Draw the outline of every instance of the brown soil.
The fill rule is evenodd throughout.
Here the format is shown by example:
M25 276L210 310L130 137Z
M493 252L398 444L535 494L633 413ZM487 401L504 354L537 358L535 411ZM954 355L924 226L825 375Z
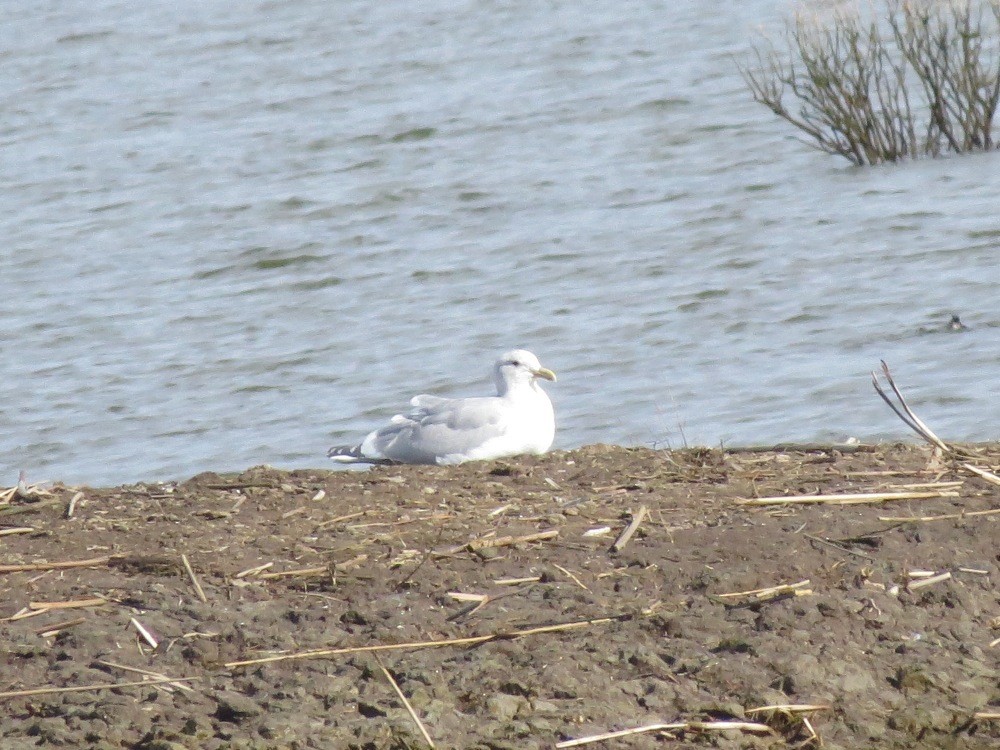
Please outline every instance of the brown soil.
M413 748L427 746L378 662L384 663L439 748L552 748L558 741L659 722L735 719L768 723L773 733L675 731L634 735L592 747L814 747L810 723L826 748L994 748L1000 746L1000 721L976 712L1000 712L999 646L1000 515L959 516L1000 507L1000 488L921 447L894 445L841 450L809 449L658 451L597 446L540 458L449 467L379 467L365 473L255 468L237 476L203 474L181 484L84 489L66 518L74 487L0 506L0 531L31 527L0 539L0 691L88 686L86 690L0 697L0 746L126 748ZM739 499L776 495L887 491L909 484L954 481L956 496L854 505L741 506ZM349 651L235 667L232 663L309 650L395 645L397 649ZM998 470L1000 445L965 446L980 467ZM141 671L196 679L188 683L99 688L145 679ZM828 709L797 715L747 710L771 704L822 704ZM799 594L718 596L805 580ZM649 514L620 552L611 545L643 505ZM951 578L914 589L916 571L951 572ZM957 518L903 523L880 520L880 516L941 516ZM208 601L202 602L181 561L186 554ZM38 604L89 600L89 606L54 609ZM520 633L535 627L570 623L575 627ZM478 636L480 642L415 645ZM54 563L88 560L90 564L55 569ZM152 649L136 625L160 643Z

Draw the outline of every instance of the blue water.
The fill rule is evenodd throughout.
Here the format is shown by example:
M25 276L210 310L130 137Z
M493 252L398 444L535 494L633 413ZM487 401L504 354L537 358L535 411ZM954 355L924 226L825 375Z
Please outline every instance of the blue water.
M360 436L424 391L447 395L486 393L494 356L515 345L531 348L561 379L548 388L558 411L557 449L597 442L665 446L910 437L871 389L869 372L886 358L917 412L946 440L997 440L1000 421L1000 272L1000 153L861 169L814 150L749 97L734 65L761 29L778 29L786 3L759 0L724 8L693 2L565 2L371 3L37 2L10 0L0 31L0 235L6 239L0 267L0 383L0 486L18 477L102 484L174 478L268 462L281 467L326 466L325 448ZM939 330L954 311L972 328L959 335Z

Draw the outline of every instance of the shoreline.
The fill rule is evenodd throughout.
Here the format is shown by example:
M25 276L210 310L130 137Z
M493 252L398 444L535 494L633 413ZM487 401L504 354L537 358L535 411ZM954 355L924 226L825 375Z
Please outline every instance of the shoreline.
M0 735L10 747L183 748L380 747L427 746L413 714L439 747L546 748L577 738L664 722L689 723L669 731L684 742L736 748L822 740L825 748L994 747L1000 740L1000 695L996 686L1000 608L996 595L1000 487L919 444L663 449L593 446L540 456L446 467L392 465L364 472L256 467L234 474L203 473L182 482L51 489L52 496L0 505L0 638L3 642ZM1000 444L960 445L987 471L1000 471ZM764 723L766 735L729 727L706 738L699 721ZM775 705L824 706L820 709L754 710ZM631 744L658 742L652 729Z

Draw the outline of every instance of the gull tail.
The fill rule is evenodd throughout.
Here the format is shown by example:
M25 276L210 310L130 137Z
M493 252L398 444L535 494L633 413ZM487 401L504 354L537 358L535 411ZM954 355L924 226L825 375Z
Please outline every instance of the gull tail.
M398 462L380 457L375 457L364 454L362 450L363 444L352 446L335 446L329 449L327 456L332 460L339 463L349 464L360 463L380 465L385 464L394 464Z
M330 448L327 454L329 458L337 462L344 463L356 463L368 461L361 451L361 444L354 446L335 446Z

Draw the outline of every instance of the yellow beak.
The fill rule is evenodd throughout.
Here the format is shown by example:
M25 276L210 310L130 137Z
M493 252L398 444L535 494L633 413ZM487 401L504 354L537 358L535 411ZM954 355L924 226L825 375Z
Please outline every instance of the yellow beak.
M532 371L534 376L540 378L554 382L557 380L556 375L554 372L546 368L541 368Z

